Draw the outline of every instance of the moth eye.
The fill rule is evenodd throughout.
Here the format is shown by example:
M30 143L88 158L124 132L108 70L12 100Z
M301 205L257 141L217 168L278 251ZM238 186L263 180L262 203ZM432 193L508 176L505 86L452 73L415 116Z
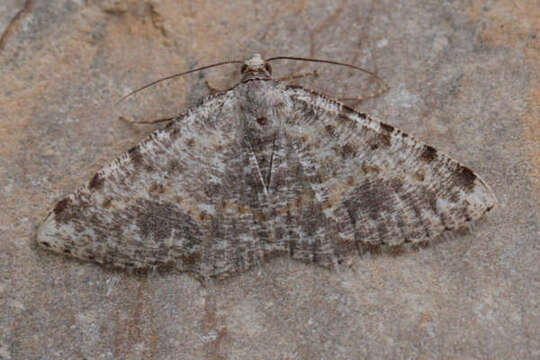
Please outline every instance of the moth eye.
M245 64L244 65L243 64L241 68L241 72L242 74L246 73L246 72L248 68L249 67Z
M265 63L265 69L269 72L267 73L272 74L272 68L270 64L269 63Z

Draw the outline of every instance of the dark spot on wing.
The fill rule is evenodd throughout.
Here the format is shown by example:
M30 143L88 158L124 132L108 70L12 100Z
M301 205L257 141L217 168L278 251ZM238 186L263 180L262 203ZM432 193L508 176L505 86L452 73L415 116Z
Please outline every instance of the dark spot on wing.
M355 157L357 154L357 150L355 145L348 142L341 148L341 156L345 158L348 157Z
M428 163L434 160L437 156L437 150L431 146L427 145L425 145L423 150L420 156L421 159Z
M108 208L110 207L112 203L112 199L108 197L109 198L105 198L102 204L102 205L104 208Z
M358 187L353 191L348 199L344 201L345 206L354 223L361 217L367 216L371 219L376 220L380 217L382 212L388 212L392 210L393 203L392 199L394 192L393 185L372 179L371 181L367 181Z
M58 202L55 206L53 210L53 211L55 215L56 216L60 215L71 203L71 200L68 198L64 198L64 199Z
M381 144L385 147L389 147L391 144L391 139L390 135L386 134L380 134L378 137Z
M212 218L212 216L207 212L203 210L199 215L199 221L203 222L210 221Z
M390 135L386 134L377 134L369 141L369 145L371 150L375 150L379 148L389 147L391 144L391 140Z
M330 125L326 125L325 128L326 132L332 136L335 136L335 132L336 128L334 125L328 124Z
M256 118L258 119L256 120L259 125L263 126L267 124L268 122L267 118L263 117L258 117L260 118Z
M194 145L195 141L193 138L188 138L185 142L187 146L192 147Z
M474 183L476 179L476 175L468 168L467 167L459 166L459 167L453 175L453 179L456 184L456 185L469 191L471 191L474 187Z
M182 243L182 255L180 259L186 264L190 263L192 264L200 260L201 232L199 227L192 217L182 211L175 205L169 203L140 199L135 206L130 207L127 212L132 214L135 218L135 222L140 229L141 233L144 238L151 239L162 247L168 249L169 245L164 241L171 237L178 243Z
M437 194L421 184L413 191L403 187L404 183L399 179L384 180L378 177L371 177L366 179L353 189L343 201L343 209L348 216L348 220L354 229L356 242L363 243L368 239L374 244L385 242L397 231L401 231L404 242L428 237L439 234L433 232L429 222L425 221L424 211L432 212L433 216L438 216L437 209ZM407 214L401 214L401 210L407 210ZM397 207L402 203L404 208Z
M184 265L197 265L201 260L201 255L199 252L196 252L192 253L183 254L182 259Z
M370 254L377 255L381 255L382 253L382 249L380 245L376 245L368 243L364 243L360 242L357 241L357 245L356 243L358 253L359 255Z
M384 123L380 123L381 128L387 132L390 133L392 133L394 129L394 127L390 125Z
M423 182L425 178L425 173L421 170L420 170L413 174L413 177L416 181Z
M165 191L165 189L163 185L162 184L154 183L149 187L148 192L149 196L158 196L159 194L163 194Z
M214 151L219 153L223 152L224 149L226 149L226 147L220 144L218 144L214 146Z
M175 175L180 174L183 170L182 164L177 160L175 159L173 159L168 162L167 167L169 175Z
M66 223L70 221L74 216L77 210L74 207L69 197L67 197L62 200L56 204L53 210L55 217L56 222L61 223Z
M96 173L92 178L89 183L88 188L91 190L97 190L101 189L105 181L103 177L101 177L99 173Z
M343 105L341 109L342 113L348 116L355 115L363 119L367 119L367 114L358 112L351 108L347 106Z
M138 165L142 163L143 156L142 155L139 146L136 146L128 150L128 154L132 162L136 165Z
M199 228L189 215L183 213L175 206L169 203L164 203L146 200L137 200L137 207L130 209L136 217L136 223L141 228L141 232L145 238L151 236L157 241L161 241L172 235L173 230L177 230L175 235L179 236L183 235L188 238L192 239L195 235L199 235Z
M406 251L403 245L394 245L388 247L388 251L389 255L393 257L397 257L402 255L407 252ZM411 241L405 241L406 243Z

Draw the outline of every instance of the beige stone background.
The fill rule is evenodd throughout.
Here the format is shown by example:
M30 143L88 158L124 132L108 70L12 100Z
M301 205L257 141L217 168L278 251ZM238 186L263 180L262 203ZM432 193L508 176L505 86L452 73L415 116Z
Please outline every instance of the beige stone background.
M540 359L540 272L538 212L540 208L540 66L539 35L540 3L535 0L493 1L391 1L359 0L337 1L193 1L1 0L0 5L0 231L0 359L471 359ZM427 247L393 254L385 251L358 258L351 267L331 271L281 258L253 271L205 287L186 274L157 273L141 276L118 272L43 252L34 245L37 224L56 200L87 180L96 169L140 141L154 127L117 122L118 115L149 119L175 114L198 102L207 90L204 81L221 88L238 81L238 70L231 66L170 81L143 92L116 107L113 103L128 91L163 76L226 59L242 59L253 52L274 55L313 56L354 63L376 71L390 83L390 92L358 104L358 108L414 135L470 166L492 185L500 205L470 229L440 240ZM315 65L322 75L306 84L334 96L369 94L376 89L373 78L334 67ZM298 70L299 64L276 62L273 68L284 74Z

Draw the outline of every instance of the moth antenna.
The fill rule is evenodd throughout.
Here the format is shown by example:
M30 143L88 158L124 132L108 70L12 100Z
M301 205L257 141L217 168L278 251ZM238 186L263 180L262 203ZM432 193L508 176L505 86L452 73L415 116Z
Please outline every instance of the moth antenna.
M168 77L161 78L145 85L125 95L116 102L115 105L118 104L130 96L156 84L173 78L183 76L195 72L201 71L210 68L224 65L229 64L237 64L235 63L243 64L243 61L234 60L232 61L226 61L204 66L191 70L171 75L167 76Z
M273 57L265 60L266 62L270 62L276 60L289 60L302 61L322 63L326 63L341 66L348 67L360 71L364 72L376 78L383 86L383 88L389 88L385 81L379 76L373 72L358 66L346 63L329 60L322 59L308 58L299 57L283 56L276 56L278 57Z

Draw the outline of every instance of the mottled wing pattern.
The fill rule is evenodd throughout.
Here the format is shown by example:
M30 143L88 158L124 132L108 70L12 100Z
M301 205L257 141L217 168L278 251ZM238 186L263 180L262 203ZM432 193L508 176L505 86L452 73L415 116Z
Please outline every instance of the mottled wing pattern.
M471 170L433 148L414 139L401 131L355 111L335 101L298 87L288 87L287 93L292 103L292 113L286 118L286 138L295 152L300 164L303 179L308 183L312 195L301 211L312 215L310 232L322 235L315 238L309 236L296 257L309 261L335 262L347 255L362 249L362 245L396 245L406 242L417 242L435 237L446 230L456 229L468 222L477 219L494 206L496 199L490 188Z
M262 212L256 198L257 184L244 173L250 166L249 154L245 153L239 133L239 105L233 90L206 101L172 122L166 128L159 130L94 175L87 185L58 202L42 224L38 232L38 242L43 246L57 252L64 253L83 259L125 268L144 268L165 266L206 276L234 272L247 268L263 260L263 250L256 240L265 232L261 219Z
M495 204L495 199L490 189L470 170L432 148L387 125L378 122L321 95L272 80L255 79L242 82L232 90L207 100L152 135L93 176L89 183L59 202L44 221L38 232L38 243L52 250L95 262L130 268L165 266L194 273L202 277L221 276L247 269L269 257L286 253L294 258L327 266L340 262L344 257L361 251L363 245L396 244L421 241L478 218Z

